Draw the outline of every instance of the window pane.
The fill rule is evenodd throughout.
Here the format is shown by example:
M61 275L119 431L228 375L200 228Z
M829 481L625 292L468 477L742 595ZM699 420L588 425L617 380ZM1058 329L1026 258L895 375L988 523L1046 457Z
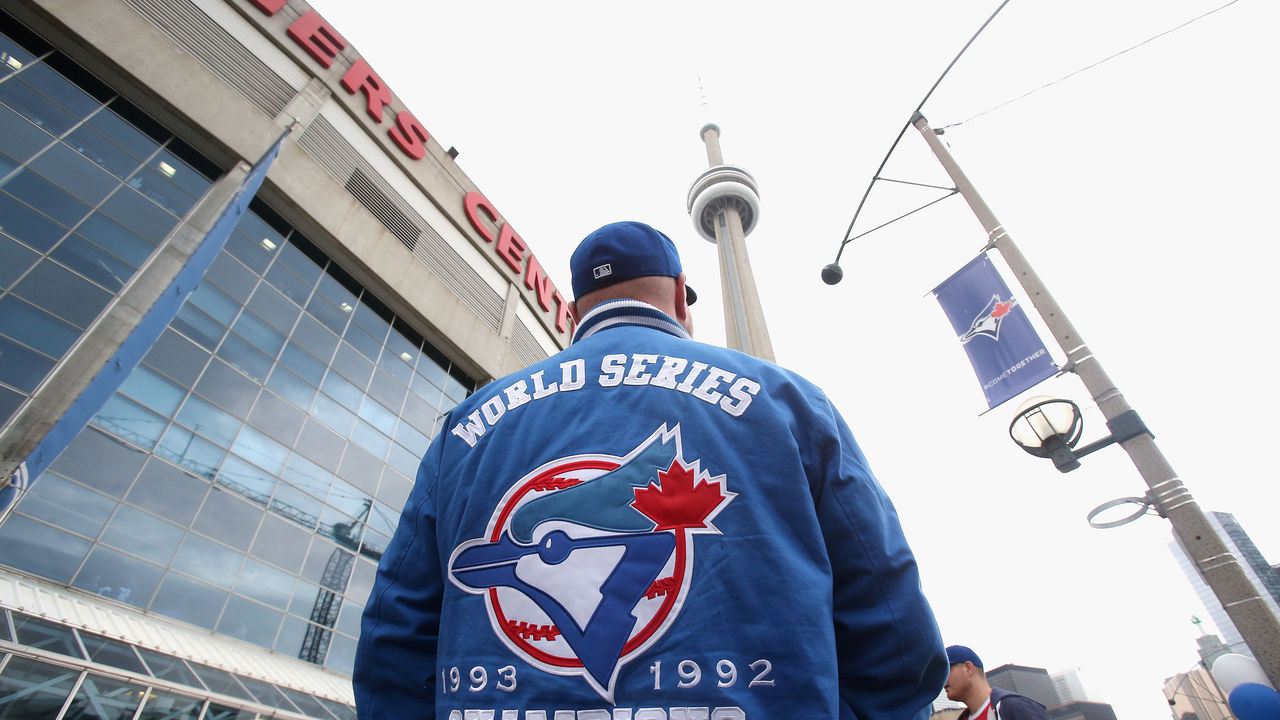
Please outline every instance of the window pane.
M28 67L19 77L25 82L56 103L78 119L86 116L98 109L101 103L45 63L40 63Z
M210 354L173 330L168 328L161 336L144 357L144 362L163 373L170 378L190 388L203 368Z
M325 499L334 480L333 476L316 465L295 454L289 459L288 467L283 474L283 478L294 486L321 500Z
M135 128L109 108L95 114L87 120L86 124L98 131L125 151L137 158L140 164L142 160L148 157L157 149L158 145L154 140Z
M245 501L235 494L216 490L210 493L192 526L195 530L242 551L247 550L253 538L264 512L261 508Z
M269 515L263 521L252 549L253 556L273 564L290 573L296 573L301 569L309 545L310 537L306 531L282 519Z
M189 524L209 484L157 458L152 458L139 476L127 498L128 502L153 512L183 526Z
M232 333L228 335L217 352L219 356L254 380L264 383L272 366L272 359L236 334Z
M104 664L142 674L146 674L146 668L135 653L131 645L107 637L86 632L82 630L79 635L91 661L97 663Z
M73 326L12 295L0 299L0 332L9 337L54 358L60 358L80 336L81 331Z
M304 408L310 407L316 394L316 388L284 368L285 363L281 363L274 368L267 382L266 386L299 407Z
M90 207L84 203L33 172L24 170L20 172L6 183L5 190L14 196L58 222L69 227L73 225L88 214Z
M281 610L286 609L293 590L295 577L249 557L234 588L236 592Z
M160 653L141 647L136 647L137 651L145 662L151 674L158 678L197 688L201 687L200 683L181 659Z
M101 537L101 542L140 556L162 565L168 564L185 533L181 527L123 504L118 510Z
M231 449L237 454L253 463L274 473L280 473L289 454L288 449L261 433L246 426L241 431L239 436Z
M257 714L252 711L223 705L211 702L208 707L203 717L203 720L256 720Z
M223 588L230 588L233 583L237 572L244 558L242 554L194 534L189 534L176 554L173 564L174 568Z
M96 537L116 505L116 500L87 489L53 474L46 474L33 484L22 502L23 513L42 520L66 530L89 537Z
M86 677L64 715L64 720L131 720L146 688L89 673Z
M7 237L0 235L0 290L7 288L36 263L40 256L27 247ZM4 312L0 310L0 317L5 316Z
M49 256L114 293L119 291L133 275L136 268L122 261L76 234L71 234Z
M80 672L14 655L0 676L0 716L8 718L53 718L57 716Z
M101 546L91 552L84 566L78 573L73 585L93 593L142 608L148 604L164 572L163 568Z
M226 450L204 439L177 425L171 425L155 450L155 454L172 462L200 477L212 479L226 454Z
M55 361L0 336L0 381L15 388L31 393L47 375L54 365Z
M120 178L128 177L140 164L139 159L131 155L86 123L67 136L65 142L83 155Z
M221 633L260 645L269 649L274 643L276 633L283 618L283 613L232 594L217 630Z
M0 104L0 152L4 153L20 163L25 162L53 143L55 139L46 132L11 110Z
M178 218L169 213L131 188L123 187L110 196L101 207L100 211L153 245L159 245L177 223Z
M67 228L5 193L0 193L0 230L31 247L41 251L46 251L67 233Z
M301 433L295 448L297 452L323 467L331 471L337 470L346 442L342 437L332 432L313 419L308 419Z
M153 448L168 425L168 420L118 395L113 395L104 405L102 410L90 421L95 425L145 449Z
M231 454L225 461L217 477L218 484L254 502L264 506L268 503L278 479L271 474Z
M296 439L306 417L304 413L270 392L262 392L249 418L249 422L286 446L291 446Z
M18 515L13 515L0 525L0 563L44 577L56 582L67 583L89 549L89 541L79 538L40 522ZM22 508L21 500L18 509Z
M225 448L230 447L242 423L239 419L194 395L190 395L174 420Z
M200 173L166 149L159 152L148 166L155 169L173 185L192 198L198 198L204 194L212 183Z
M181 403L186 390L144 367L139 367L132 372L120 386L120 393L163 415L171 415Z
M145 705L137 720L185 720L198 716L203 705L203 700L152 689Z
M31 162L28 167L59 187L91 206L95 206L109 194L119 183L119 179L111 175L63 143L58 143L44 152Z
M212 630L227 596L226 592L189 578L170 572L164 578L161 587L151 605L151 610L166 616Z
M128 181L129 186L133 188L162 207L181 217L194 205L196 199L187 194L169 180L164 173L149 166L139 169Z
M50 260L45 260L37 265L29 274L14 287L13 292L81 328L87 327L106 305L111 298L111 294Z
M310 296L311 287L281 264L278 262L271 267L265 277L269 283L299 306L305 306Z
M332 357L339 340L337 335L324 327L314 318L309 315L302 315L291 337L293 341L323 362L327 362Z
M213 284L232 297L237 298L244 298L249 296L258 284L259 278L227 252L222 251L218 255L202 280Z
M253 700L248 694L233 678L231 674L221 670L193 662L188 664L200 678L208 689L212 692L248 700Z
M194 390L241 419L246 416L258 394L259 386L221 360L213 360Z
M284 337L261 319L249 312L241 314L232 327L234 331L267 356L273 358L278 355L284 343Z
M20 76L0 84L0 102L2 102L51 134L60 135L73 126L77 119L50 99L19 79Z
M188 338L210 352L216 349L221 339L227 332L227 328L193 306L185 303L179 310L170 327L180 332Z
M13 613L14 626L19 643L38 649L82 659L85 657L75 638L74 631L69 627L22 613Z
M88 428L79 434L51 466L51 470L89 485L115 497L122 497L130 486L146 459L141 451L107 434L92 428Z

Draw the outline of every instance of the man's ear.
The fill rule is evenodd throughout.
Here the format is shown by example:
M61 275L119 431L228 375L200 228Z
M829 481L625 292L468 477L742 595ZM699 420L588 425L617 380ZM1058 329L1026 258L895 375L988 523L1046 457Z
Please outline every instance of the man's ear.
M676 278L675 288L674 307L676 311L676 319L680 321L684 321L689 313L688 309L687 296L685 287L686 281L685 273L680 273Z
M568 306L570 314L575 324L579 323L581 318L580 314L577 307L576 301L570 301Z

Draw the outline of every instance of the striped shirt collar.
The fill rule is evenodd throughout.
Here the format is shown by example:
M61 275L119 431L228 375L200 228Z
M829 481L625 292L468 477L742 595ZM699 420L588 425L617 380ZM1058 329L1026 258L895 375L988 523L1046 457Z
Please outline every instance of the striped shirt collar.
M657 329L684 339L691 339L689 333L675 320L654 306L638 300L628 299L620 299L600 303L581 318L572 341L576 343L604 329L624 325L637 325Z

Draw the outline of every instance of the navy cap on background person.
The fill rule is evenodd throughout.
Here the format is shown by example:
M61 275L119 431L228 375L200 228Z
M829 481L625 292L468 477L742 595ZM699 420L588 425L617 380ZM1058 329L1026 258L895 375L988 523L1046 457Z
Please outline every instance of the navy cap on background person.
M683 272L680 258L673 242L663 233L643 223L632 221L623 221L606 225L589 234L577 247L571 257L570 268L575 299L589 293L629 279L650 276L677 277ZM686 302L690 304L696 302L697 295L686 283Z
M971 649L965 646L959 645L953 645L946 648L946 652L949 664L952 665L969 662L978 668L983 670L983 665L981 660L977 654Z

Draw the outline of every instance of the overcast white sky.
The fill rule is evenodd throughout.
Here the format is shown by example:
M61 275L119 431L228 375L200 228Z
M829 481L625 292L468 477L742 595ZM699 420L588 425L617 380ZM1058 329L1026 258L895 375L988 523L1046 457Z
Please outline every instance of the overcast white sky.
M762 216L748 244L778 360L821 384L841 408L903 518L947 643L971 644L991 667L1011 662L1057 670L1079 666L1090 693L1113 704L1120 720L1163 720L1170 717L1160 683L1197 662L1193 615L1205 615L1166 547L1170 525L1155 516L1112 531L1091 529L1084 515L1101 502L1146 491L1123 450L1103 449L1068 476L1017 449L1006 435L1015 402L989 413L962 350L928 291L980 251L986 235L958 196L852 244L844 252L845 282L832 288L820 283L868 181L911 112L961 46L998 4L997 0L864 0L860 2L437 3L313 0L314 5L360 52L444 147L457 146L460 164L568 291L567 256L580 238L604 222L646 220L674 237L702 299L696 307L700 339L724 341L714 246L695 236L684 206L688 185L708 164L697 131L708 118L720 124L726 160L752 171L761 186ZM1280 562L1280 494L1274 452L1274 274L1277 268L1276 173L1280 6L1268 0L1242 1L1080 75L946 131L952 152L1064 308L1204 509L1234 512L1272 563ZM1013 0L971 48L922 111L935 126L953 124L1212 10L1226 0ZM936 197L935 192L880 183L854 231L860 232ZM947 185L945 176L913 128L886 169L887 177ZM1087 406L1085 442L1103 435L1103 423L1078 380L1071 376L1041 387ZM711 105L700 107L699 76Z

